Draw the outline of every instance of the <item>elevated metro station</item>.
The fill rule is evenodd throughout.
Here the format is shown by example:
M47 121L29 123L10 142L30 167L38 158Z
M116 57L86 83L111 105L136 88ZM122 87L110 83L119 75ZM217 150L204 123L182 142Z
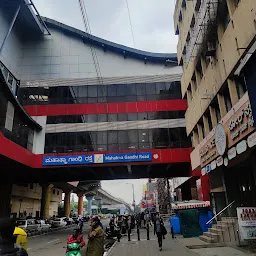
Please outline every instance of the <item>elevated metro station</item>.
M184 117L187 106L186 99L182 99L180 81L183 69L177 65L176 54L152 53L131 48L107 41L51 19L41 17L34 5L27 0L5 0L0 2L0 106L0 159L2 176L5 186L1 186L1 194L9 195L10 184L22 182L29 183L34 182L47 184L80 181L93 181L128 178L167 177L191 177L190 154L192 150L190 138L187 137ZM8 195L3 206L8 204ZM200 171L192 175L200 176Z

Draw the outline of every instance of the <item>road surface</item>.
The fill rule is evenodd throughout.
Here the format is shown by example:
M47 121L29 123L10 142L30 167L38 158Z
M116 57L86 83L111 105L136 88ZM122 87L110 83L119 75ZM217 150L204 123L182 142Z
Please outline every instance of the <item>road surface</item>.
M61 256L65 255L65 250L64 246L66 246L66 243L68 236L72 234L74 228L69 228L71 229L63 230L59 231L55 233L51 233L44 235L40 235L42 236L28 238L28 254L32 256ZM89 223L84 223L84 228L83 230L84 238L87 244L87 235L89 231L90 228ZM109 221L110 220L102 220L102 221L104 228L108 225Z

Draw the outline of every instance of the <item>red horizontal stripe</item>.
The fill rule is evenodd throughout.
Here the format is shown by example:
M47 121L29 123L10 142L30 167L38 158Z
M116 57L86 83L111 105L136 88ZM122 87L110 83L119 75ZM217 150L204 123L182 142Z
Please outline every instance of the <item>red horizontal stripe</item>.
M34 168L42 168L42 161L44 156L50 156L57 155L55 156L66 155L77 155L100 154L130 153L137 152L151 152L153 156L157 154L159 156L156 158L152 157L152 162L129 163L132 164L151 164L174 163L180 163L185 162L190 163L190 154L194 148L176 148L164 149L142 150L144 149L133 151L135 150L130 150L110 152L111 151L103 152L90 152L86 153L82 152L65 153L53 154L42 154L36 155L26 149L25 149L6 138L0 132L0 154L14 161L25 165ZM114 163L112 164L98 164L97 166L126 165L128 163ZM66 166L60 166L57 168L65 168ZM97 165L89 165L91 166L95 166Z
M147 112L170 111L187 110L187 104L186 100L162 100L160 101L153 101L131 102L107 103L82 104L71 104L49 105L27 106L24 107L28 114L32 116L51 116L66 115L99 114L103 114L126 113Z

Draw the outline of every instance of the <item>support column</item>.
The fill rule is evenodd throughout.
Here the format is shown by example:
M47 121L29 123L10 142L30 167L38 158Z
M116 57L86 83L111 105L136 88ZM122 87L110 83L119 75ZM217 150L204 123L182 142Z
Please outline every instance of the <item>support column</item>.
M70 200L71 190L66 190L62 192L66 193L65 194L64 201L64 211L65 217L70 217Z
M0 217L10 217L11 211L11 202L12 188L12 184L4 184L4 183L0 185L0 197L1 195L0 204Z
M54 185L52 184L48 184L50 185L42 185L42 190L41 207L41 217L45 219L48 219L50 214L50 204L52 196L52 189Z
M86 198L88 202L88 204L87 211L90 216L92 213L92 204L93 196L91 196L87 195Z
M79 216L83 216L83 201L84 195L81 191L81 193L77 193L78 199L78 214Z
M210 201L210 189L209 176L207 175L203 175L205 176L200 176L201 183L201 187L202 193L203 201Z
M102 203L102 199L95 199L98 209L98 213L101 213Z

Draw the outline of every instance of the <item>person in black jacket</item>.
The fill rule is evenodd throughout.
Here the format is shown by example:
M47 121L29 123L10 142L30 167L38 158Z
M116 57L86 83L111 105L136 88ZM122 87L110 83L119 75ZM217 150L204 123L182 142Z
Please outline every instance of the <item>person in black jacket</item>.
M154 224L154 234L156 233L158 239L158 243L160 251L162 251L162 240L165 239L166 231L163 221L160 217L158 213L156 213Z
M0 256L28 256L27 251L20 247L16 247L15 242L15 238L13 235L13 234L15 227L15 223L14 221L10 219L4 218L5 219L0 219Z

